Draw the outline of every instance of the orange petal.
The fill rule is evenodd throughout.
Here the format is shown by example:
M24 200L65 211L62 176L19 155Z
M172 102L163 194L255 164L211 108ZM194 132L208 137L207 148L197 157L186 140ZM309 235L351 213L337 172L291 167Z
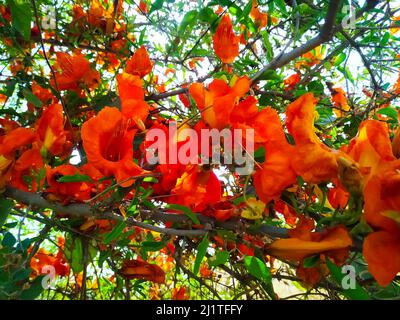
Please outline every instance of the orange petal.
M302 240L298 238L281 239L273 242L268 248L270 254L279 258L295 261L299 261L309 256L334 250L345 249L352 246L352 240L345 227L335 227L335 228L328 230L326 235L322 237L321 241L318 242Z
M124 262L120 272L123 276L129 279L133 279L135 278L142 279L150 281L157 283L165 283L165 272L157 265L148 263L148 262L136 260L128 260Z
M290 161L290 148L286 152L283 150L267 154L266 160L262 166L262 169L258 168L253 178L254 180L254 184L257 194L262 201L266 203L279 198L283 190L296 182L296 175L291 168Z
M216 54L221 60L224 63L233 63L234 59L238 56L239 52L239 37L235 35L230 17L227 13L222 18L213 37L213 47Z
M367 222L373 226L379 228L383 228L388 231L398 232L399 228L399 221L396 221L395 216L400 217L400 176L399 172L400 168L400 160L392 162L384 167L380 167L380 170L369 178L364 189L364 212Z
M144 172L133 160L133 141L136 130L128 128L127 120L117 108L104 107L98 115L85 122L82 126L81 134L85 151L87 156L88 161L92 163L99 171L106 175L114 175L119 183L124 187L130 186L134 180L125 181L130 177L138 175Z
M306 93L288 106L286 113L286 125L290 133L293 137L295 141L295 151L292 160L292 166L296 173L302 177L307 182L314 183L318 183L329 180L336 177L338 173L337 157L341 154L324 145L319 139L314 130L314 116L316 100L312 93Z
M141 78L150 73L153 67L153 64L150 59L146 49L144 46L141 46L134 54L127 63L126 65L125 72L130 73L130 74L139 76Z
M0 155L6 156L9 155L17 150L21 147L28 144L32 143L35 137L35 134L33 130L28 128L18 128L11 131L4 136L0 137Z
M384 231L379 231L368 235L364 240L363 249L363 254L368 264L368 269L380 285L384 287L388 285L400 271L400 240L399 233L394 234Z
M117 75L116 79L117 79L119 95L122 103L126 100L135 99L144 100L144 94L142 80L137 76L125 72Z
M358 162L361 167L368 168L376 168L381 161L390 161L395 160L393 153L387 124L377 120L366 120L361 123L359 129L357 136L350 142L347 152L354 160Z

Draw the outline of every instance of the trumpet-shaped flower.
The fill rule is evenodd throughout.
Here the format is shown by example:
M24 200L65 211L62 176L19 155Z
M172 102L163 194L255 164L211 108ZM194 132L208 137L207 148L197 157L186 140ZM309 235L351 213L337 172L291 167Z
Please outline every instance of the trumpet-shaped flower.
M216 54L221 60L224 63L233 63L234 59L239 55L239 36L235 35L230 17L228 14L225 14L220 21L215 34L213 37L213 47Z
M145 171L134 162L133 155L133 141L136 131L130 126L128 119L116 108L106 107L100 111L98 115L90 119L83 124L81 133L84 147L88 161L94 165L98 170L107 176L114 176L119 184L125 187L132 185L134 179L132 177L137 176Z
M250 82L249 78L245 76L246 77L241 77L236 80L232 87L231 87L224 81L220 79L214 79L207 89L200 83L193 83L189 88L189 92L195 101L203 119L210 127L220 129L226 127L230 122L230 116L235 106L238 102L238 99L244 96L249 90L250 86Z

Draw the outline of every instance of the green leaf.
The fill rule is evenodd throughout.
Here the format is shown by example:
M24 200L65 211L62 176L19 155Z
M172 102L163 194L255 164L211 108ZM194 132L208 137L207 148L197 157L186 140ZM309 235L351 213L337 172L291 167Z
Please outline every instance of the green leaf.
M72 237L72 242L66 240L67 245L64 250L65 255L74 273L76 274L82 271L83 269L83 249L82 240L79 238L74 237L73 239Z
M308 91L310 91L319 95L324 93L324 88L323 84L319 81L315 80L316 81L311 81L307 86Z
M26 268L28 269L21 269L16 272L15 273L13 276L13 280L18 281L27 279L28 282L29 278L29 277L32 271L30 268Z
M149 15L150 14L155 11L160 10L162 8L165 1L166 0L156 0L152 5L149 11Z
M34 95L31 91L25 88L22 92L27 101L32 104L38 108L40 108L42 107L42 103L39 98Z
M364 288L362 288L356 281L355 289L343 289L342 293L347 297L350 299L359 300L369 300L371 299L367 292L366 292ZM328 258L326 258L326 263L330 271L332 276L336 283L340 286L342 286L342 281L346 274L342 273L341 269L337 266Z
M16 240L14 236L9 232L6 232L4 236L2 242L2 246L7 247L13 247L16 242Z
M198 247L196 256L193 268L193 272L196 276L198 274L200 267L200 265L202 261L206 254L209 243L207 236L208 235L205 235Z
M159 182L157 178L153 177L145 177L143 180L143 182L156 183L158 183Z
M12 26L22 35L25 40L29 40L31 33L32 9L29 1L25 0L6 0L10 8L12 19Z
M276 0L272 2L274 2L274 3L279 9L281 13L287 13L286 5L284 1L285 0Z
M5 223L10 212L13 207L13 201L8 199L2 198L0 198L0 228Z
M257 162L262 163L265 161L266 152L265 147L262 146L260 147L256 150L254 154L254 158Z
M210 24L214 22L218 17L218 15L214 13L215 12L211 9L207 7L206 7L201 10L200 11L198 15L198 19L203 22L206 22Z
M20 297L21 299L26 300L33 300L37 298L43 291L44 289L42 285L42 282L43 276L39 276L33 281L28 289L23 291Z
M124 221L120 221L114 228L111 232L106 235L104 240L103 243L107 245L109 244L115 239L121 235L123 231L126 226L126 224Z
M398 114L396 110L390 107L388 107L380 109L376 112L379 114L385 115L390 118L397 122Z
M390 37L390 32L385 32L384 36L381 38L380 45L383 46L387 45L389 41Z
M188 207L176 204L169 204L165 207L168 209L176 210L185 213L185 215L193 221L196 225L200 225L201 223L198 218L196 214L190 209Z
M208 258L208 265L213 267L224 264L228 260L229 256L229 252L227 251L218 251L215 255L215 256Z
M144 250L147 251L153 252L158 251L165 247L166 245L167 244L163 241L143 241L141 245Z
M262 281L267 284L272 282L272 277L270 272L263 261L256 257L252 256L246 256L244 259L244 264L249 273L258 279Z
M319 254L304 259L303 264L304 267L306 268L310 268L314 267L319 260L320 258Z
M259 78L259 80L280 80L281 78L277 73L275 70L266 70Z
M339 54L336 58L334 64L336 66L340 65L344 60L345 62L346 57L347 57L345 53L344 54L343 52Z
M195 10L193 10L188 12L187 12L182 20L182 21L179 27L178 32L179 36L183 36L188 27L189 26L193 26L197 18L198 14L199 13Z
M104 263L107 258L111 256L111 252L107 251L100 251L99 257L98 260L98 264L99 268L102 268Z
M77 174L73 175L66 175L61 177L57 179L57 181L62 183L73 182L84 182L91 181L91 179L89 176L81 174Z
M252 9L252 0L250 0L247 4L243 9L243 10L239 16L237 17L239 21L240 20L244 18L245 19L249 17L251 9Z

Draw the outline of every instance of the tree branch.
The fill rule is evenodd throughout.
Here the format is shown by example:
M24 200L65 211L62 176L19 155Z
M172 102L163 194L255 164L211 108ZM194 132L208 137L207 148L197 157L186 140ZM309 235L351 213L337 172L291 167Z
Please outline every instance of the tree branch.
M139 221L132 217L125 219L111 211L96 211L94 207L83 203L75 203L64 206L57 203L48 201L38 194L20 190L8 185L3 195L19 202L29 205L34 208L51 209L57 213L61 213L73 217L79 217L83 218L94 217L101 219L106 219L124 221L129 225L174 236L180 236L195 237L200 236L215 230L215 228L232 231L242 234L247 232L253 234L263 235L272 238L289 238L288 229L270 225L262 224L256 228L248 228L245 223L238 218L233 218L226 221L219 221L211 217L197 214L198 219L204 227L203 229L181 229L167 228L156 226ZM172 214L157 210L138 209L142 220L150 220L164 223L168 222L179 223L185 226L191 226L193 223L191 219L185 215L176 214ZM356 239L354 247L356 251L360 251L362 247L362 243Z
M260 78L267 70L280 68L297 58L324 43L329 41L333 36L336 33L343 30L343 26L339 25L335 27L335 22L337 13L338 13L340 1L336 0L331 0L328 9L326 17L325 22L319 34L302 45L285 54L275 57L271 62L256 73L252 78L252 83L254 84L258 82ZM369 0L363 8L356 14L356 18L360 17L360 16L374 7L378 4L379 0Z

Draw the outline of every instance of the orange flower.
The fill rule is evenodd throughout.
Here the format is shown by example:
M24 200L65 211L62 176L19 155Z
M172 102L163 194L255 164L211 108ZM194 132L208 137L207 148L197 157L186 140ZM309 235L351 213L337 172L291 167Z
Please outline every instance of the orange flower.
M144 172L133 160L133 141L136 131L129 126L129 122L117 108L106 107L100 111L98 115L90 119L83 124L81 132L84 147L88 161L92 163L98 170L107 176L113 175L121 186L125 187L132 186L133 180L129 178L140 174Z
M85 182L58 182L59 179L65 176L71 176L81 174L78 168L68 164L69 165L61 165L54 168L46 167L46 178L49 186L47 191L55 196L59 200L65 203L69 202L70 200L81 201L90 199L91 185Z
M152 71L153 65L153 64L150 59L146 49L144 46L141 46L128 61L126 65L125 72L126 72L130 74L139 76L141 78L148 74Z
M157 265L148 263L148 262L137 260L125 260L119 274L128 279L142 279L153 282L162 284L165 283L165 274L163 270Z
M0 188L3 188L5 184L10 178L11 174L11 170L15 160L15 152L30 144L34 141L35 135L34 131L30 129L26 128L17 128L8 132L4 135L0 136Z
M190 298L190 294L185 287L182 287L178 288L173 288L172 290L172 294L171 299L174 300L189 300Z
M266 13L262 13L258 8L258 1L256 0L252 0L252 7L250 12L250 16L258 27L258 29L262 29L262 28L266 27L268 19L268 15Z
M323 47L319 46L314 49L302 55L300 59L295 63L295 68L298 69L302 67L311 67L319 63L322 59L322 48Z
M376 230L365 238L363 248L363 254L368 264L368 269L381 286L385 286L389 284L400 270L400 174L400 161L394 157L388 131L388 124L375 120L367 120L361 123L358 134L350 143L347 152L357 163L363 176L361 176L364 196L364 217L367 223Z
M245 245L247 244L240 243L236 245L236 246L238 253L239 257L246 256L254 256L254 248L250 248L252 247Z
M304 267L303 263L300 263L296 270L296 273L297 277L301 279L304 286L308 289L310 289L316 286L322 278L321 266L320 265L312 267L308 267L308 268Z
M189 60L188 64L190 69L192 70L196 69L196 66L197 62L200 62L204 60L204 58L202 57L196 57L194 58Z
M84 27L87 22L87 17L81 5L74 4L72 8L72 20L71 25L79 30L83 30Z
M351 156L358 164L365 173L368 173L375 168L378 168L381 163L395 160L392 150L387 124L376 120L367 120L360 123L358 134L350 143L347 149L347 154Z
M145 14L148 13L148 8L146 4L143 0L140 0L139 6L140 12L145 13Z
M227 13L222 18L213 37L213 47L216 54L221 60L224 63L233 63L234 59L239 55L239 37L235 35L230 17Z
M345 190L341 187L335 187L328 190L328 200L331 205L334 209L340 208L344 209L347 205L349 199L350 193Z
M392 21L393 21L390 29L390 33L393 34L397 33L400 29L399 25L400 17L400 16L395 16L397 17L392 17Z
M278 113L271 108L266 108L260 112L265 114L264 121L262 121L255 128L259 127L260 136L264 138L263 140L266 153L266 157L265 161L261 166L261 168L257 168L256 172L253 177L254 181L254 185L258 196L263 202L267 203L274 199L277 200L280 196L282 191L289 186L296 182L296 174L292 168L291 160L293 152L293 147L289 145L286 139ZM264 125L268 122L268 126Z
M103 5L99 0L92 0L90 8L88 14L88 20L89 24L102 30L107 34L111 34L114 30L115 27L114 14L115 11L119 16L122 12L123 6L123 1L119 1L118 9L114 10L114 1L109 4L106 2L107 6L106 9Z
M23 128L19 127L7 133L6 135L0 136L0 157L12 157L15 151L26 145L28 145L33 142L34 138L35 138L35 134L33 130L29 128Z
M55 270L55 274L61 277L65 277L69 274L70 268L66 260L63 252L64 246L64 242L65 242L64 238L60 236L57 242L58 250L56 254L51 253L42 248L39 249L32 258L30 262L30 267L32 270L32 276L36 277L41 274L45 274L49 271L43 268L52 265ZM32 247L28 249L28 253L32 251Z
M0 118L0 136L2 136L11 131L20 127L19 123L13 120L11 120L7 117L5 118Z
M46 89L44 88L34 81L33 80L32 87L32 92L42 103L45 106L51 103L55 102L55 98L50 89ZM28 106L29 110L33 110L36 108L30 103L28 103Z
M329 180L336 177L338 173L338 165L336 160L340 153L325 146L318 138L314 131L314 116L316 100L311 92L302 96L288 106L286 113L286 125L296 144L291 163L294 170L299 175L307 182L312 183L318 183Z
M27 191L37 191L43 184L43 177L39 182L37 178L39 170L43 168L43 162L41 154L38 148L34 148L24 152L15 163L12 172L11 180L10 184L15 187L22 190ZM28 183L27 178L29 178L30 183Z
M352 245L352 240L346 228L342 226L337 226L321 232L311 232L314 226L307 222L305 226L300 225L300 230L297 228L290 234L291 238L285 239L280 239L275 241L267 247L268 253L281 259L295 261L301 261L305 258L317 254L326 254L335 257L336 254L342 255L343 250L348 250Z
M265 161L260 168L257 169L253 177L254 181L254 186L259 197L263 202L267 203L272 200L276 200L280 197L283 190L296 182L296 174L291 168L291 163L290 159L291 149L286 147L279 150L268 153Z
M379 170L375 170L376 173L369 177L365 185L364 192L364 202L365 200L364 211L365 217L367 222L374 227L384 229L400 235L400 176L399 172L400 168L400 160L397 160L380 166Z
M215 204L221 200L221 185L216 175L211 170L207 171L203 171L199 166L194 165L189 167L178 179L175 186L171 191L171 195L168 199L168 202L182 205L190 207L194 211L199 212L205 209L207 205Z
M230 115L238 101L238 99L244 96L249 91L250 85L250 81L248 77L244 76L237 79L233 86L231 87L224 81L220 79L214 79L208 87L207 90L202 83L194 83L190 85L189 92L195 101L204 121L213 128L221 129L230 123Z
M128 73L123 73L118 75L117 76L118 89L119 91L121 102L121 111L126 118L134 120L138 127L144 130L144 122L147 117L149 112L149 108L148 104L144 100L144 92L142 88L142 80L138 76L132 75Z
M346 112L350 110L350 106L349 106L347 101L346 94L343 89L338 87L336 88L329 87L329 88L331 92L333 105L340 109L334 109L334 111L337 117L341 117L344 116L345 112Z
M285 88L284 89L285 91L289 91L293 89L294 88L296 84L300 82L300 74L298 73L296 73L292 75L285 79L284 80L284 84Z
M275 200L275 210L279 213L283 215L286 223L291 226L293 226L296 224L297 214L293 207L289 206L288 204L281 200L277 200L276 202Z
M63 113L63 107L59 104L52 104L44 110L42 115L36 124L36 128L38 135L39 140L41 141L42 146L41 152L48 152L53 155L58 156L63 156L67 155L71 150L72 144L72 133L64 129L64 123L65 121Z
M99 73L95 70L91 68L90 63L84 56L83 54L76 50L72 55L68 53L62 53L60 52L56 53L57 58L56 69L56 77L57 85L59 90L70 90L79 91L83 87L91 88L96 88L100 81L100 77ZM51 85L56 88L54 80L55 79L51 79Z
M363 246L363 254L368 264L368 270L374 277L377 280L378 284L384 287L390 284L390 283L400 271L400 237L399 232L394 234L387 231L379 231L372 233L365 238Z
M393 155L397 158L399 159L400 157L400 127L395 131L392 142ZM399 123L400 125L400 111L398 111Z
M200 266L199 273L200 271L200 276L203 278L212 278L213 274L212 270L210 269L206 263L204 263Z
M116 77L118 85L118 90L120 95L121 101L132 100L144 100L143 82L137 75L133 75L125 72L117 75Z
M287 143L278 114L275 110L270 107L267 107L258 112L257 101L253 96L249 96L241 101L232 111L230 119L233 128L250 129L254 129L254 143L267 144L271 147L279 145L287 145ZM264 124L268 123L268 125Z
M9 7L4 5L1 5L0 8L0 13L4 19L4 20L9 21L11 21L11 12Z
M225 221L231 219L235 214L235 209L236 209L230 202L226 201L221 201L211 206L201 213L204 215L212 217L219 221Z

